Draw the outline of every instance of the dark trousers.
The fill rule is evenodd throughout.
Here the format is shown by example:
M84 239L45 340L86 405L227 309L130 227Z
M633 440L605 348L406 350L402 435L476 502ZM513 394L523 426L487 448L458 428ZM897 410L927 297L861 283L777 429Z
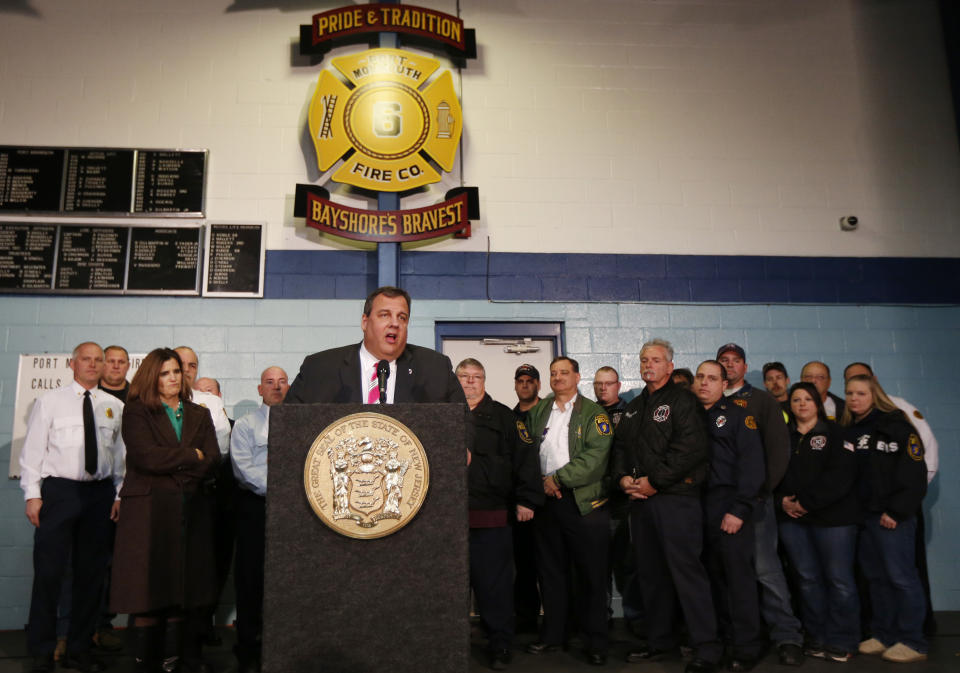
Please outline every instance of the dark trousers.
M645 624L643 606L637 579L635 555L630 537L628 513L624 512L621 518L611 519L610 566L608 585L608 608L612 602L612 589L614 584L620 593L623 616L626 621L633 623L634 634L637 628L643 630ZM612 607L608 610L612 616Z
M234 571L237 617L237 655L242 661L260 657L263 619L265 529L265 498L244 489L238 489L235 500L236 512L236 554Z
M719 661L722 651L717 635L717 626L709 579L702 563L703 531L700 497L659 493L646 500L632 500L630 516L631 530L638 565L637 570L647 617L647 633L649 645L657 649L671 649L678 645L676 625L681 607L697 657L713 662Z
M509 526L490 528L470 528L469 544L470 580L482 622L489 638L489 649L494 650L509 649L512 645L514 631L513 577L514 573L512 532Z
M228 577L234 557L235 535L237 516L235 509L235 501L237 489L236 480L232 471L232 463L228 454L223 459L217 471L215 499L214 524L214 558L217 580L217 600L212 608L214 612Z
M513 555L515 568L514 591L514 606L518 629L536 629L539 618L541 605L536 562L536 544L533 520L525 522L515 522L511 528L513 537Z
M537 559L544 612L540 641L552 645L560 645L565 639L568 608L573 598L568 583L571 567L575 572L575 593L579 594L581 628L585 635L587 649L605 654L608 644L606 589L608 567L609 527L610 516L606 508L602 507L581 516L571 491L563 488L561 499L549 497L543 507L538 508L534 519L537 545Z
M721 523L733 499L718 493L715 498L708 494L705 500L705 554L706 566L713 590L713 597L724 639L730 645L733 655L738 657L759 658L763 648L761 637L758 585L755 563L755 546L754 523L752 519L744 520L738 533L728 534L721 530Z
M44 480L41 489L42 506L34 539L34 577L27 633L28 647L33 657L53 654L56 642L57 607L60 596L62 578L72 553L73 582L67 645L68 652L77 653L88 651L98 623L103 585L110 548L111 523L109 517L115 494L112 480L85 482L50 477Z

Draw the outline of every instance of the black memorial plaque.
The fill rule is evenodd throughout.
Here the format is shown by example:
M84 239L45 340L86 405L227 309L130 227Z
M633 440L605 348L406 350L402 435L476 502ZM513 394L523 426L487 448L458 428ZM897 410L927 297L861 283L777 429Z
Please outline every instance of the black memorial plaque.
M130 247L130 259L127 289L133 291L198 292L198 272L200 261L200 237L203 229L190 227L176 228L132 228Z
M56 231L56 226L18 223L0 223L0 289L9 290L50 290L52 282Z
M256 294L260 292L260 271L262 226L255 224L250 225L238 224L210 224L209 251L206 292L211 293L237 293Z
M108 227L61 225L59 240L55 290L88 290L117 291L124 289L124 283L127 241L129 229L125 227Z
M137 161L133 212L138 213L202 213L206 153L201 151L142 150L138 152Z
M67 153L66 182L63 211L68 212L91 212L130 213L131 207L134 161L134 150L98 149L69 149Z
M60 210L61 190L65 153L63 149L0 146L0 211L35 211L56 212Z

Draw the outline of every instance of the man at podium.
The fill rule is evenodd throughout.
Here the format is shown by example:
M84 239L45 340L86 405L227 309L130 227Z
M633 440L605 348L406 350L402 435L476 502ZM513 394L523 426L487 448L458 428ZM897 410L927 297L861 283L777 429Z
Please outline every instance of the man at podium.
M315 353L305 358L286 398L286 403L367 403L458 402L465 403L465 397L448 357L431 349L407 344L407 337L410 312L410 296L404 289L384 285L371 293L365 302L361 319L362 341L359 345L350 345Z

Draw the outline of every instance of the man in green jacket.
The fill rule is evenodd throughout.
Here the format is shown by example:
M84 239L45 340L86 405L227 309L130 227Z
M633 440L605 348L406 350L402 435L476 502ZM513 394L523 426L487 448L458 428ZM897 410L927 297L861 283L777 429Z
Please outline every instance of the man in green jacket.
M534 520L538 563L544 615L539 641L527 647L532 655L559 650L566 638L565 627L571 598L568 591L571 562L576 569L575 577L582 631L585 637L585 655L592 665L606 664L608 643L606 593L610 515L606 506L608 490L606 475L612 439L612 424L603 408L578 394L579 366L576 360L560 355L550 364L550 385L553 392L530 410L527 424L531 437L538 443L541 472L546 501Z

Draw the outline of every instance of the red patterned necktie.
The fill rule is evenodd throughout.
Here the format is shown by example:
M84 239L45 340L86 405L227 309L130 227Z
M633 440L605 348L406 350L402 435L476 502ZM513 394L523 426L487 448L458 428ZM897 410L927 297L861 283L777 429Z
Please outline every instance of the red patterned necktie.
M375 404L379 403L379 389L377 375L377 363L374 363L372 375L368 385L367 404Z

